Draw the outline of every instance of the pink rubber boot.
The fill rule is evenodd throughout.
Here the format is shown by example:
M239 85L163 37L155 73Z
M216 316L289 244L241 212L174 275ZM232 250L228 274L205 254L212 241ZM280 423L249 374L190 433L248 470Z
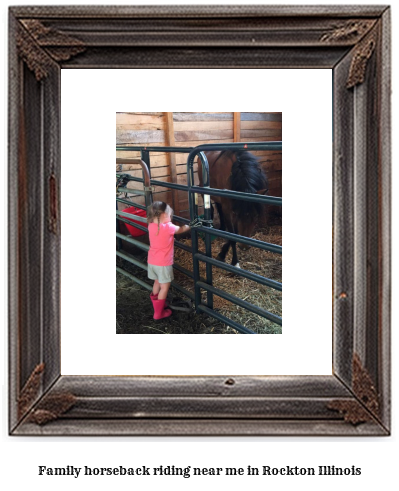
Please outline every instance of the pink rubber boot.
M163 308L165 307L165 299L160 300L156 299L157 300L153 300L154 312L154 316L152 317L156 320L169 317L172 313L172 310Z
M154 306L154 300L158 300L158 294L155 294L155 296L153 293L150 294L150 298ZM169 303L167 299L165 302L165 306L168 307L169 305Z

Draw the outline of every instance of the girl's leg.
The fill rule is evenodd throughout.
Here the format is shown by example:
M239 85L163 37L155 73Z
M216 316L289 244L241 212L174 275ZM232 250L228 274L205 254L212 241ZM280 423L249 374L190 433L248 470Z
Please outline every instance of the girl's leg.
M160 291L160 284L158 280L156 279L154 282L152 293L154 295L158 295Z
M172 310L165 308L166 298L170 286L170 282L168 283L160 283L160 289L157 300L153 300L154 310L154 314L153 318L156 320L161 319L168 317L172 315Z
M158 296L158 300L162 300L166 299L171 282L167 283L159 283L160 290L159 291Z

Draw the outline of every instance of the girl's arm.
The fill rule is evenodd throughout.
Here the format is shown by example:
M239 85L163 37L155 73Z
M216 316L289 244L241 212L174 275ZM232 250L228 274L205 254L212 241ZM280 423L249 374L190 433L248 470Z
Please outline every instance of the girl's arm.
M185 224L185 225L179 227L175 232L175 234L180 234L186 232L190 230L190 226Z

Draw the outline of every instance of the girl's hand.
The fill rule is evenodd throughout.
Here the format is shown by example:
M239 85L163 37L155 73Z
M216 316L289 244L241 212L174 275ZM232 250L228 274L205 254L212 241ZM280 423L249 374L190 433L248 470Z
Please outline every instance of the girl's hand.
M197 227L202 225L201 220L198 218L194 219L194 220L190 222L190 226L193 227Z

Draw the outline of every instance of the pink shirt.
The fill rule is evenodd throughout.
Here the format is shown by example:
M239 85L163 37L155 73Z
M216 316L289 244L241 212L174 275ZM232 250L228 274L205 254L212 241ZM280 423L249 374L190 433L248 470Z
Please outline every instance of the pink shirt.
M166 266L173 265L174 247L174 234L180 228L169 221L168 222L159 224L159 234L158 231L158 223L154 222L149 224L148 228L149 234L150 248L148 254L148 264L159 266Z

